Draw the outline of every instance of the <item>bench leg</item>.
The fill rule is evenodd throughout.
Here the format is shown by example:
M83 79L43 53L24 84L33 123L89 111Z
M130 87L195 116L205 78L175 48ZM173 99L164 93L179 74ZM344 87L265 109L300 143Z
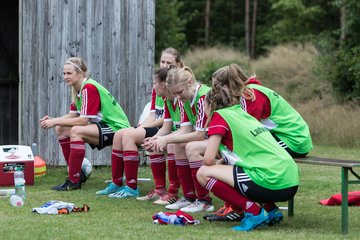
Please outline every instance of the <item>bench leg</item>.
M288 217L293 217L294 215L294 198L293 198L289 200L288 201Z
M342 167L342 174L341 172L342 180L342 187L341 191L342 195L341 214L341 229L343 234L348 234L348 171L349 169L345 167Z

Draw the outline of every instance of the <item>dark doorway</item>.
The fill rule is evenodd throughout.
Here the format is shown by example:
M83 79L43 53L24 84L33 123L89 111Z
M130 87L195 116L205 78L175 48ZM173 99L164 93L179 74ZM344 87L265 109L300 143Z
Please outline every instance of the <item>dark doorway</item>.
M2 0L0 10L0 145L18 144L18 91L19 73L18 69L19 43L19 2L12 0Z

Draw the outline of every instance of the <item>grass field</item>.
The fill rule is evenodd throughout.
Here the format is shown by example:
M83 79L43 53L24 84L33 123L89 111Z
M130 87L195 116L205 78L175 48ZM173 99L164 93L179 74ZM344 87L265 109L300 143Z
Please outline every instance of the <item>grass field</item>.
M91 177L81 190L69 192L58 192L50 190L52 186L62 182L65 176L66 167L48 167L47 176L36 179L34 186L27 186L27 203L21 208L12 207L9 203L9 198L0 198L0 239L154 239L306 239L360 239L360 208L354 207L349 208L349 233L345 238L340 232L340 207L326 207L319 204L319 200L326 198L335 193L340 193L340 168L309 165L299 165L301 172L301 185L295 199L295 216L289 219L286 214L283 223L271 227L265 226L250 232L238 232L230 230L232 226L238 225L238 223L211 223L202 221L202 213L192 215L201 221L200 225L183 227L174 225L166 226L152 224L151 215L157 212L166 210L161 206L154 205L150 202L142 202L132 199L114 199L96 196L94 192L105 187L104 181L110 178L110 167L99 167L94 169ZM50 200L59 200L73 203L79 207L86 203L90 208L89 213L71 213L67 215L42 215L31 213L31 208L40 206ZM331 147L317 146L311 155L349 159L360 160L360 150ZM146 193L152 189L152 182L143 182L138 185L142 195ZM142 166L139 171L139 177L151 177L149 166ZM214 199L216 209L222 205L221 201ZM354 191L360 188L353 184L348 191ZM278 203L285 207L288 203Z

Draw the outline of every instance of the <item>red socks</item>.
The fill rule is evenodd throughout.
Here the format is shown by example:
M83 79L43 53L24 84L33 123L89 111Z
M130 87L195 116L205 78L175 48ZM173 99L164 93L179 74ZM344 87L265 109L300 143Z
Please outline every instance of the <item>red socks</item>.
M78 183L80 180L80 173L83 160L85 156L85 142L83 141L71 141L70 144L69 164L69 176L70 180L74 183Z
M133 189L137 189L137 181L139 162L139 155L138 151L123 151L123 156L125 171L126 181L126 185L131 188Z
M191 173L193 181L196 191L197 195L199 200L208 201L206 202L211 202L212 200L211 198L208 190L200 185L196 177L197 172L199 168L203 165L203 161L201 160L197 160L199 161L195 161L189 162L189 164L191 169Z
M180 187L180 181L178 176L176 163L175 159L175 155L172 153L168 153L167 158L168 168L169 186L168 192L173 194L177 194Z
M194 200L197 198L195 193L195 189L192 178L191 170L187 159L176 159L176 164L178 176L179 177L184 196L189 199L193 199Z
M155 155L150 155L150 164L155 184L155 188L158 189L165 189L166 187L166 160L164 155L162 154L157 154Z
M240 211L242 210L246 212L250 213L254 215L258 215L259 214L261 209L256 203L249 199L244 196L232 187L218 180L211 178L210 178L206 184L205 187L210 191L214 193L214 195L218 197L227 203L230 204L235 211Z
M112 176L112 182L118 186L122 186L123 184L123 178L124 166L123 155L123 151L113 149L112 152L111 158Z
M58 140L60 144L63 154L64 157L67 164L68 166L69 164L70 147L70 138L68 137L59 137Z

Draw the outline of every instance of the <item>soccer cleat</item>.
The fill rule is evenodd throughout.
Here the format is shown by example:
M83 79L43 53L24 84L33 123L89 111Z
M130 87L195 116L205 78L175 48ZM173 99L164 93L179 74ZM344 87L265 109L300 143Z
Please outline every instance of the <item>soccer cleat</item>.
M226 208L224 209L226 210L219 209L215 214L203 216L205 217L203 218L209 221L240 221L242 220L244 216L243 212L239 212L234 210L230 207Z
M91 173L87 176L85 174L81 169L80 176L80 181L81 183L85 183L89 177L90 177Z
M240 225L232 228L233 230L240 231L249 231L253 230L258 227L265 224L268 224L269 220L269 217L267 212L263 209L262 208L260 214L254 216L253 214L245 212L244 214L245 216L240 223Z
M119 186L112 182L108 183L105 189L97 191L96 194L97 195L109 195L109 194L117 192L121 187L122 189L122 186Z
M127 198L138 197L139 195L139 191L137 187L137 189L133 189L127 186L124 186L116 192L108 195L111 198Z
M196 199L194 202L187 206L180 209L181 211L191 213L203 212L213 211L214 209L214 207L212 203L211 202L203 201Z
M185 207L190 205L194 201L191 201L187 199L184 197L183 197L176 202L172 204L166 205L165 208L169 210L178 210Z
M224 206L222 207L213 213L207 214L206 213L203 217L204 220L208 220L209 217L220 216L222 216L223 213L227 208Z
M63 191L74 190L81 189L81 183L82 182L74 183L69 179L68 179L62 184L58 185L51 188L53 190L59 191Z
M159 199L153 202L155 203L153 204L164 205L172 204L178 201L178 195L174 193L167 193Z
M268 225L271 226L276 225L274 224L280 223L283 219L283 215L279 208L277 207L276 206L273 210L268 212L269 220L269 221Z
M137 197L136 199L142 201L154 201L159 199L166 194L166 190L164 189L153 189L151 192L146 195L141 197Z

